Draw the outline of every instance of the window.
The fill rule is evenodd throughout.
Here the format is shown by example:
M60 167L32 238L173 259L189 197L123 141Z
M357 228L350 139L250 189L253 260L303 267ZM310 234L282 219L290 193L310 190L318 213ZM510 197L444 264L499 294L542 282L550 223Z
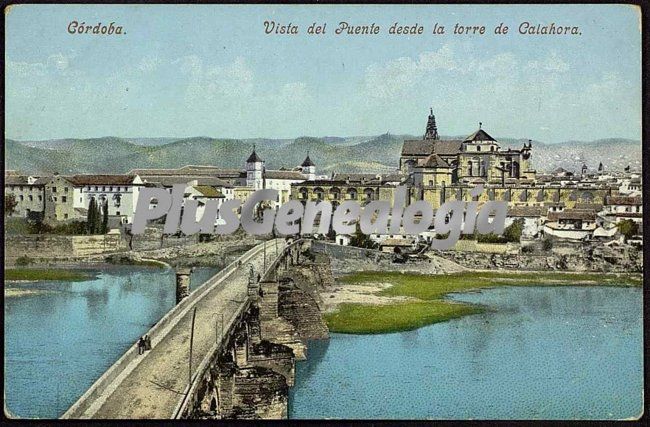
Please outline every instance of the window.
M476 151L480 152L481 151L481 147L479 146L477 146L477 150Z
M98 187L96 186L94 186L94 191L98 191Z
M83 202L83 198L81 196L80 198L80 202Z
M20 195L19 198L20 201L23 201L24 200L24 196L22 195Z
M64 187L64 192L67 193L68 193L69 189L68 187Z
M109 191L113 192L111 191L113 191L113 187L111 185L109 188Z
M494 151L494 146L490 146L490 151Z
M28 196L29 201L33 201L33 196L31 195Z
M434 184L433 185L433 180L429 180L429 186L433 186Z
M65 203L67 202L67 198L66 196L62 196L61 200L64 204Z
M56 193L57 192L57 188L56 187L52 187L52 193Z
M57 196L53 197L53 201L56 202L57 201L57 197L55 197Z
M39 194L38 199L39 202L42 201L42 196L40 195Z
M116 215L119 216L120 215L120 211L116 211Z
M64 219L68 219L68 215L66 212L64 215Z

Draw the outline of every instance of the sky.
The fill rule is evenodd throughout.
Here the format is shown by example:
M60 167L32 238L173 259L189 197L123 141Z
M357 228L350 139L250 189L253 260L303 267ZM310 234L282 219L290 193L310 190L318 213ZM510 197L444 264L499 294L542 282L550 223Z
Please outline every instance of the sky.
M392 134L423 134L429 109L433 108L441 135L468 135L477 129L479 121L492 136L533 139L551 143L569 140L589 140L612 137L641 139L641 52L640 11L631 5L546 5L317 5L17 5L6 11L5 90L5 137L22 140L111 136L128 137L154 137L293 138L301 136L346 136ZM518 26L523 22L578 26L582 35L519 35ZM67 33L70 21L121 25L125 34L109 36ZM380 25L379 35L334 35L334 31L341 20L353 25ZM299 35L265 34L264 20L299 25ZM387 29L395 23L425 26L422 36L387 35ZM485 35L453 35L454 24L486 26ZM328 23L324 36L307 35L306 29L313 23ZM494 35L493 29L502 22L510 28L508 35ZM445 26L445 35L430 34L434 23Z

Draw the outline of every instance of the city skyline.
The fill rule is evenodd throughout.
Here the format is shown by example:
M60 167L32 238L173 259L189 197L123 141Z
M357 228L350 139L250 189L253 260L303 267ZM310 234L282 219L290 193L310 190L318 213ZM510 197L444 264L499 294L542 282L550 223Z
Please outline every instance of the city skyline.
M324 136L376 135L385 133L421 135L422 116L432 106L442 135L464 135L475 131L480 120L491 135L554 142L615 137L641 139L641 82L639 12L632 6L529 6L524 9L511 6L297 6L236 6L202 5L205 14L184 6L76 6L13 5L5 17L7 30L5 65L6 102L5 137L20 140L105 137L144 137L295 138L303 135ZM582 36L530 36L515 34L518 22L580 26ZM120 36L71 35L65 30L72 20L91 24L116 22L127 33ZM487 35L479 37L427 34L437 21L450 32L455 22L486 25ZM356 25L375 22L385 30L377 36L335 36L332 31L340 19ZM264 34L264 20L298 24L302 33L296 36ZM394 23L424 25L423 36L387 36L384 31ZM305 29L312 23L328 22L328 35L308 36ZM514 34L503 36L490 35L492 28L504 21Z

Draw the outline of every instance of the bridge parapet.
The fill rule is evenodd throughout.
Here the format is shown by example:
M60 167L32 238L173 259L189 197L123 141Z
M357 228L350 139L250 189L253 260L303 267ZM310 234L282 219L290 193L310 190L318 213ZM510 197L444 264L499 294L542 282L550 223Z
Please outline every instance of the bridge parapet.
M249 284L248 291L248 297L246 301L228 322L224 334L215 343L201 362L193 377L184 397L175 408L173 418L186 418L196 410L197 403L204 402L202 406L205 410L205 402L209 394L206 389L213 380L213 370L223 352L224 348L229 345L237 329L242 327L246 328L245 338L246 342L243 346L233 343L233 362L240 367L250 367L252 360L257 368L263 368L265 364L277 364L277 359L284 359L286 366L287 353L280 351L281 356L268 356L269 348L285 347L261 340L261 329L258 324L256 328L257 333L253 334L248 329L248 324L243 320L250 312L252 303L260 301L260 291L264 295L261 299L271 297L275 293L275 299L269 303L260 305L266 308L275 306L274 317L277 317L277 271L284 266L286 258L298 259L299 254L306 242L299 239L282 248L280 253L273 252L274 246L278 249L279 239L275 239L274 243L262 249L268 251L271 245L270 254L276 257L261 274L256 293ZM288 348L291 360L290 375L286 372L287 368L281 369L286 378L287 384L293 385L293 356ZM257 350L249 360L249 349L251 344L248 340L253 340ZM232 379L226 380L222 374L219 378L229 384ZM256 311L262 309L255 307ZM231 393L225 393L231 397ZM211 402L208 407L212 406Z
M138 356L137 345L135 342L103 375L99 377L87 391L61 416L65 419L76 418L89 418L100 408L107 395L113 392L118 385L137 368L142 361L147 357L148 353L143 356ZM164 316L147 332L154 348L199 301L227 279L240 268L263 251L268 241L249 250L238 259L216 274L188 296L184 298ZM233 324L250 303L247 299L229 323Z

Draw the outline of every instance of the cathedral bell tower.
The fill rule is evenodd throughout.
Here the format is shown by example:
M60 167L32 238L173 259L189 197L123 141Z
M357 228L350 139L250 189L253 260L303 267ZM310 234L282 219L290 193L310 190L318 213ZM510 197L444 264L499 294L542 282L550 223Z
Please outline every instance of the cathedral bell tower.
M431 107L430 112L430 116L429 114L428 118L424 139L429 139L438 140L439 136L437 131L437 127L435 117Z

